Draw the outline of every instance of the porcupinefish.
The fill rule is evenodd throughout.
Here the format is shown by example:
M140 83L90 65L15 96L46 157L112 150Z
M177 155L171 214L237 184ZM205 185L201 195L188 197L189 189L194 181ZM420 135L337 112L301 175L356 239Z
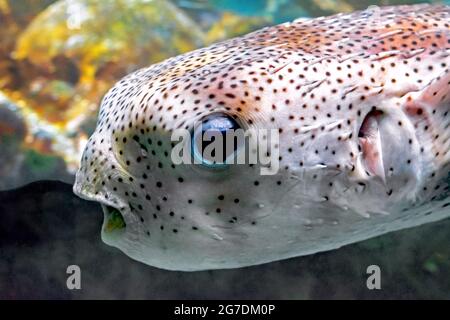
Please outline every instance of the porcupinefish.
M118 248L132 258L155 267L186 271L242 267L329 250L396 230L415 226L450 216L449 178L450 158L450 7L441 5L414 5L410 6L372 7L362 11L312 19L301 19L267 28L163 61L125 76L102 99L97 126L84 151L73 191L82 198L100 202L104 210L103 241ZM208 123L208 127L221 132L237 128L270 129L278 132L278 172L262 176L259 164L237 165L174 164L171 156L174 143L170 136L178 129L193 130L195 122Z

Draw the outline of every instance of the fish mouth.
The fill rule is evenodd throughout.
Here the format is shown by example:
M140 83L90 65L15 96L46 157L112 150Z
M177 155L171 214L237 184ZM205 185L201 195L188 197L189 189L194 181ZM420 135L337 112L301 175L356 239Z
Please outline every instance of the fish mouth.
M135 215L126 207L119 207L103 203L105 202L100 202L103 213L103 222L101 230L101 237L103 242L109 245L129 253L133 256L137 256L142 250L142 246L143 244L141 240L144 232L140 226Z
M145 236L145 232L139 222L139 218L134 214L125 201L105 188L102 188L88 181L83 170L78 170L73 188L74 194L83 199L89 201L93 201L99 203L103 212L103 222L101 230L101 235L102 241L109 245L119 248L120 250L130 252L137 256L141 249L141 239Z
M125 230L127 225L124 217L119 209L105 204L101 204L102 210L103 208L104 218L103 231L107 233L112 233L116 232L123 231Z
M84 182L80 173L77 173L76 181L73 186L73 190L74 194L83 199L89 201L93 201L99 203L102 209L103 213L102 235L107 239L117 238L117 235L123 234L127 229L127 224L124 215L121 210L118 206L114 206L111 202L105 202L105 199L98 194L93 193L83 182Z

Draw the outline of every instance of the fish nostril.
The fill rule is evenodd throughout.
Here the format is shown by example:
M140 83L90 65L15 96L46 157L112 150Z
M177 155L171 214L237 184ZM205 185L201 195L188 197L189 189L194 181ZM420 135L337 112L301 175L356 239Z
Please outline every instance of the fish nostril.
M121 230L126 228L126 224L123 216L121 212L116 208L106 205L102 205L103 210L104 208L105 216L104 231L107 232L111 232Z

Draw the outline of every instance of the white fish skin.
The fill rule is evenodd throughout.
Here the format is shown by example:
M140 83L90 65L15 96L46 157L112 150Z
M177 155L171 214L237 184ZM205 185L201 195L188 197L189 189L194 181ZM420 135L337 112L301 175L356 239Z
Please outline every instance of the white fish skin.
M334 249L388 232L450 217L449 179L450 95L450 8L446 6L415 5L374 8L365 11L307 20L299 20L265 29L170 59L128 75L114 86L103 99L96 130L89 140L74 184L74 192L82 198L100 202L106 215L101 238L134 259L155 267L185 271L242 267ZM279 129L280 171L274 175L261 176L258 166L232 165L223 170L211 170L200 165L172 165L170 133L177 128L191 128L195 121L214 113L226 114L235 118L246 128Z

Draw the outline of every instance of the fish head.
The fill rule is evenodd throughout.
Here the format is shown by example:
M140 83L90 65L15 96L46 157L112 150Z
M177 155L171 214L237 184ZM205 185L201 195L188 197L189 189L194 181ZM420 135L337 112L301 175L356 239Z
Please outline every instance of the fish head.
M449 186L441 183L448 173L449 126L448 105L449 78L447 46L449 41L448 8L444 6L403 6L372 9L347 15L296 21L265 29L185 54L130 74L115 85L103 98L97 126L85 149L73 190L80 197L101 202L105 215L102 237L105 242L119 248L133 258L153 266L175 270L196 270L241 267L331 249L386 232L438 219L447 213L442 205ZM209 132L217 132L218 150L225 150L218 162L210 161L202 153L208 145L195 139ZM235 130L243 130L245 139L226 150L223 136ZM252 154L258 154L255 162L248 161ZM238 159L245 160L238 163L225 161Z

